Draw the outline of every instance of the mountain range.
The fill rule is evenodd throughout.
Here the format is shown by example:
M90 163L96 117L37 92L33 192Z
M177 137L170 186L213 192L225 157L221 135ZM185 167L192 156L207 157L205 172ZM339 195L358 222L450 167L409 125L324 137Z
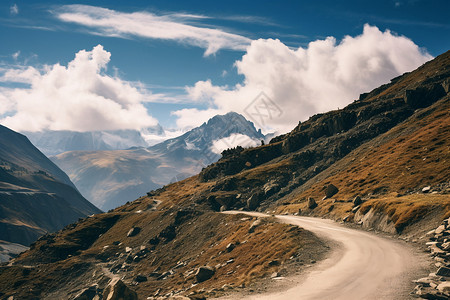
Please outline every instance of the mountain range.
M127 149L131 147L146 147L155 142L155 137L157 142L165 136L165 131L159 124L153 127L145 128L141 131L135 130L92 131L85 132L65 131L60 131L46 130L34 132L22 132L38 149L48 156L56 155L68 151L85 150L85 151L108 150L120 150Z
M433 262L439 269L428 277L417 280L416 295L426 299L448 299L449 258L450 176L450 50L410 73L406 73L365 94L345 108L313 116L309 120L299 123L291 132L274 138L269 143L255 147L229 147L219 160L202 169L199 174L164 186L108 212L86 218L55 233L42 237L8 265L0 267L0 289L2 297L62 299L203 299L229 294L233 297L244 291L251 295L265 291L266 285L257 285L264 279L279 282L291 269L295 273L313 268L316 262L327 258L331 247L336 247L303 229L276 221L271 214L288 214L328 218L356 227L385 232L408 242L408 247L423 252L425 245L432 250ZM225 209L265 212L266 218L241 214L232 215L221 213ZM173 159L179 158L180 149L173 140L160 150L176 153ZM412 283L396 277L392 284L407 290ZM346 257L347 260L366 259L362 252L360 257ZM195 148L188 143L177 140L185 148ZM431 257L425 271L430 273ZM203 141L198 136L189 141ZM341 287L348 290L351 285Z
M218 115L203 124L176 138L170 139L150 147L136 147L126 150L102 151L69 151L50 158L61 168L66 172L84 196L104 211L114 208L143 195L150 190L158 188L168 183L184 179L197 173L208 164L217 161L220 157L221 151L239 144L246 146L252 146L260 144L264 136L261 132L256 130L253 124L237 113L229 113L222 116Z
M3 126L0 126L0 240L11 243L15 243L27 246L43 234L56 231L82 217L102 212L85 199L78 191L67 175L30 143L26 137Z

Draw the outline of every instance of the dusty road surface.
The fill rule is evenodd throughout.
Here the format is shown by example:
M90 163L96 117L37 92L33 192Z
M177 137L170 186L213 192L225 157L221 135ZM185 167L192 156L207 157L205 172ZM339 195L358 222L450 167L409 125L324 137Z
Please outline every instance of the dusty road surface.
M299 226L314 233L320 237L334 241L336 245L328 258L311 268L309 272L299 275L291 288L266 294L244 295L238 299L294 300L327 299L339 300L364 299L413 299L409 295L413 287L412 280L428 275L426 268L429 264L425 254L418 251L403 242L383 237L367 232L348 228L330 220L306 217L286 216L276 216L283 222ZM266 216L256 213L249 213L253 215Z

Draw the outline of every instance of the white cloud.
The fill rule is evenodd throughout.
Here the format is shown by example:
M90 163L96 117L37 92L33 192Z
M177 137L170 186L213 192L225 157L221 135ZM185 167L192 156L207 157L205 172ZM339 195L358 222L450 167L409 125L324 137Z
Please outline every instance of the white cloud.
M20 50L12 54L12 58L15 60L17 60L20 55Z
M411 71L433 57L423 51L412 41L406 37L393 34L388 30L382 33L377 27L365 25L362 34L356 37L346 36L339 44L333 36L312 42L305 48L292 49L278 40L270 39L254 40L241 60L236 62L237 71L245 77L243 82L231 88L214 86L209 80L198 82L188 90L191 97L196 100L204 96L209 96L212 107L221 112L235 111L244 115L256 123L262 124L246 113L256 97L263 91L282 112L265 118L264 131L275 130L282 132L290 131L295 125L316 113L344 107L358 97L360 93L367 92L404 72ZM193 112L181 111L175 114L183 119ZM197 111L198 122L201 122L201 111Z
M187 24L196 24L197 21L208 17L185 14L177 14L157 15L147 12L143 12L125 13L99 7L84 5L67 5L61 7L55 11L56 16L62 21L76 23L85 26L93 28L93 34L116 37L126 37L135 36L154 39L172 40L206 49L205 56L213 54L222 49L240 50L244 51L251 41L251 40L243 36L223 31L223 30L192 25Z
M0 81L11 83L16 82L30 84L29 88L4 88L0 90L2 103L8 101L8 109L1 110L0 123L17 131L62 130L87 131L98 130L135 129L156 125L157 121L150 116L142 103L151 96L131 84L116 77L111 77L103 73L109 63L111 54L98 45L90 51L80 50L67 67L59 64L44 67L42 71L32 67L4 70L0 77Z
M10 8L10 14L13 15L17 15L19 13L19 9L17 5L18 4L13 4Z
M261 141L253 139L246 135L235 133L227 137L213 141L213 145L210 147L211 151L217 154L221 154L223 150L225 150L229 148L233 148L237 146L241 146L245 148L249 147L253 147L259 145Z
M205 122L216 115L222 113L222 110L212 109L201 110L194 108L186 109L182 109L177 111L175 111L170 114L176 115L178 118L176 122L178 128L186 131L187 130L200 126L204 122Z

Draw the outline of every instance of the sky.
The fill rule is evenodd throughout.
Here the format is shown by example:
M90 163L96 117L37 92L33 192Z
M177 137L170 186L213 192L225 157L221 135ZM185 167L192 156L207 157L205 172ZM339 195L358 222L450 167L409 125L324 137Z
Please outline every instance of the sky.
M80 1L4 1L0 2L0 123L17 131L65 130L84 131L127 129L139 130L159 124L166 128L185 130L200 125L214 115L234 111L242 114L265 132L286 133L314 114L342 108L356 99L360 93L367 92L397 76L415 68L450 49L450 0L316 1Z

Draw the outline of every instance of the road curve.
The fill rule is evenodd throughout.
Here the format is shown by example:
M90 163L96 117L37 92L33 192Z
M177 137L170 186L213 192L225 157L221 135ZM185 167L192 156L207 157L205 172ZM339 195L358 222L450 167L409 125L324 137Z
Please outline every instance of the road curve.
M411 289L411 281L427 274L425 268L427 264L426 255L413 250L410 246L396 240L383 237L367 232L349 228L330 220L307 217L285 216L276 216L283 222L299 226L314 233L320 237L335 241L339 246L331 252L329 257L312 268L310 272L301 275L301 280L293 287L284 291L274 293L253 295L242 297L240 299L292 300L297 299L305 300L320 299L346 300L357 299L410 299L409 293ZM264 214L254 213L248 213L255 216L265 216Z

